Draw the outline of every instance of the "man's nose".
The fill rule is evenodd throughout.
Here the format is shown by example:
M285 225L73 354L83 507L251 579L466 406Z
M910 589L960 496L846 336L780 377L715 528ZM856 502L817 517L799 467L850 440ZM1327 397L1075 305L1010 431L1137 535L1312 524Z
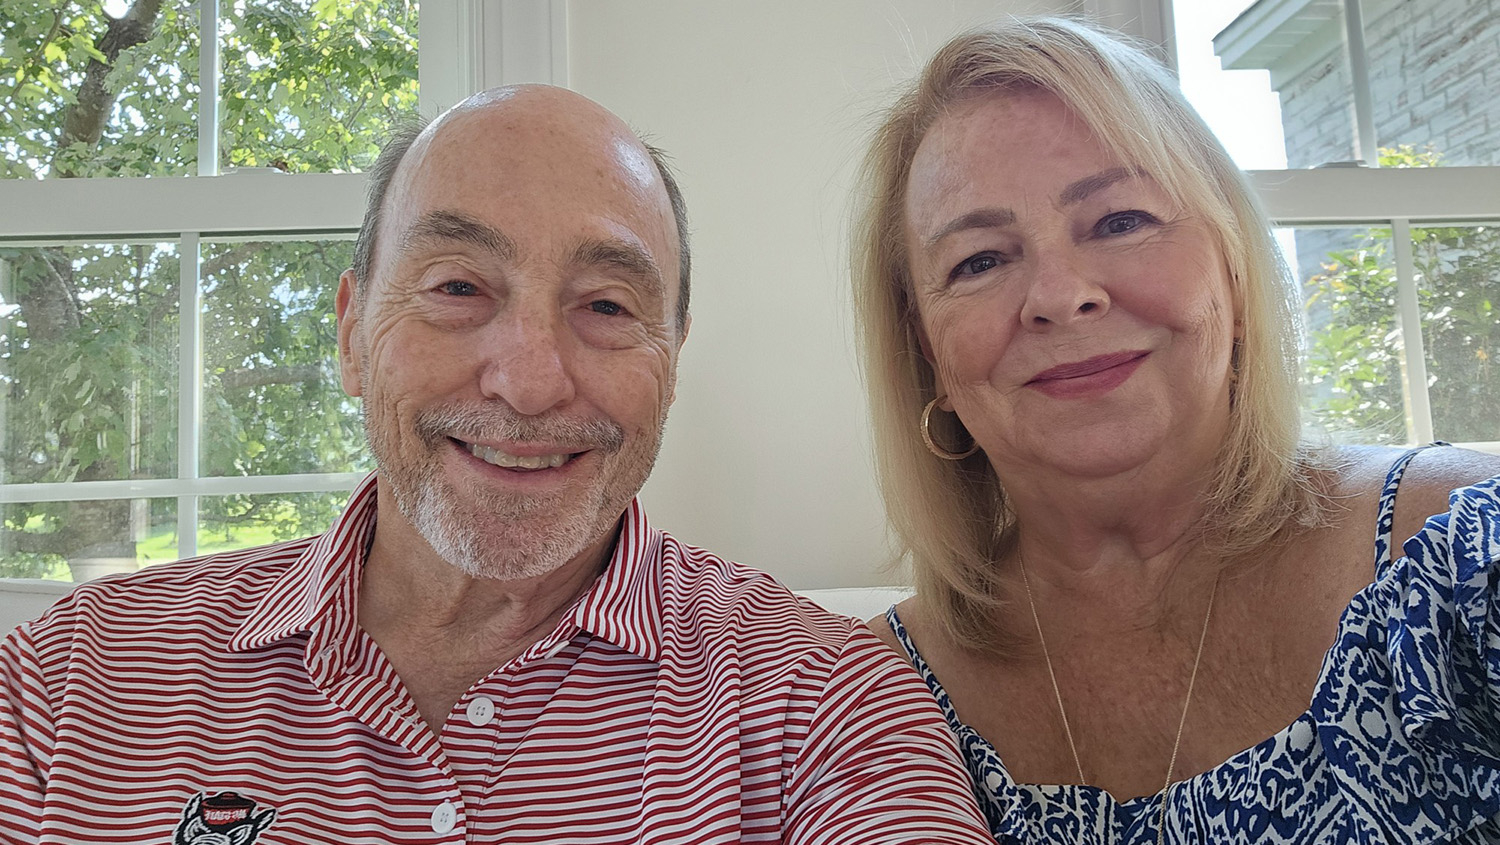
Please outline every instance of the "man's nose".
M535 416L571 401L575 394L571 365L571 339L563 316L553 310L535 308L515 311L498 316L483 332L477 353L486 359L480 385L484 397L502 399L521 415Z
M1045 256L1037 256L1031 263L1027 289L1020 316L1023 326L1030 329L1039 329L1102 317L1110 310L1111 301L1105 286L1096 274L1098 269L1067 255L1053 254Z

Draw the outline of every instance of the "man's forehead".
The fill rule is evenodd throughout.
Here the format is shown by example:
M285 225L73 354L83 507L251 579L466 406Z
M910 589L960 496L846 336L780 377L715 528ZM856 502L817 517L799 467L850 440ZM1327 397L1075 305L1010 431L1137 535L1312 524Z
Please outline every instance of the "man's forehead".
M616 117L589 101L528 102L539 97L512 97L488 100L483 106L462 106L442 116L413 145L398 169L392 192L461 192L466 184L478 190L487 183L502 188L519 182L538 190L574 189L602 180L606 187L622 188L646 207L671 208L662 179L643 143Z
M653 256L653 261L669 278L677 276L679 258L675 219L662 177L646 147L623 122L591 102L522 102L526 97L500 96L447 113L414 143L400 165L390 191L381 240L393 248L386 256L403 251L418 223L436 211L484 221L498 229L509 228L492 215L514 219L571 207L581 216L598 218L608 231L552 233L572 251L580 242L618 238L627 228Z

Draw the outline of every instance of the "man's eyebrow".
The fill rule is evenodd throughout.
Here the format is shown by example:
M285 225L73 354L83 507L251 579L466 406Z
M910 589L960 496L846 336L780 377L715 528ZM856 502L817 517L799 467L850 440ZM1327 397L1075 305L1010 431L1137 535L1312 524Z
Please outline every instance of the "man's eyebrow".
M660 269L648 253L639 246L624 240L608 239L587 241L576 248L572 256L572 263L580 265L609 265L625 273L631 280L645 288L647 293L659 296L665 296L665 285Z
M1096 193L1122 181L1137 177L1140 173L1132 168L1118 167L1077 180L1066 187L1059 195L1059 203L1063 206L1073 205Z
M945 238L957 232L981 228L995 228L1012 225L1017 217L1012 209L989 207L969 212L949 222L934 234L924 239L923 246L929 249Z
M427 245L457 242L477 247L502 259L510 259L515 255L516 249L513 241L497 229L467 216L448 211L437 210L427 213L417 220L407 232L400 251L404 254Z

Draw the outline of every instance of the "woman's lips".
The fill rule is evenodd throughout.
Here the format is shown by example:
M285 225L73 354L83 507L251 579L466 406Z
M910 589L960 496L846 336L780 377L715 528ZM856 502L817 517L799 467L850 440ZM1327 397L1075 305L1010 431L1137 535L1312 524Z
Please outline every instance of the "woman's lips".
M1143 350L1133 350L1092 357L1085 360L1058 365L1037 374L1025 385L1053 397L1068 398L1107 393L1128 379L1150 352Z

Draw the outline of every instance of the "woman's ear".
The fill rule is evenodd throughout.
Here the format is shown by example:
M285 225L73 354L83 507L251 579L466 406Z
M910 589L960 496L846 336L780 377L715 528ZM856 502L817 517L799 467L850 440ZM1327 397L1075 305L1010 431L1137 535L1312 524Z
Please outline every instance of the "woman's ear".
M914 316L909 319L909 329L915 337L922 355L933 375L934 387L937 396L942 398L937 405L942 411L953 412L951 402L948 398L949 392L943 379L941 372L936 363L932 348L931 343L918 317Z

